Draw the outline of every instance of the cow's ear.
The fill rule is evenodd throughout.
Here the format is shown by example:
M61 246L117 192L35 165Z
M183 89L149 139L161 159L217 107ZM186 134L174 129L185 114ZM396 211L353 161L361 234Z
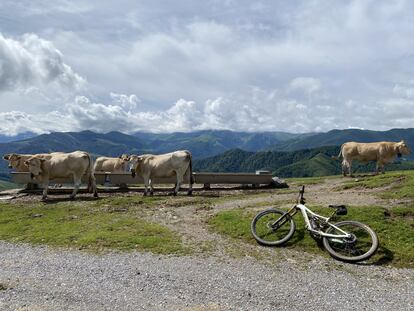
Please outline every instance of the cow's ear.
M117 158L122 159L122 155L121 155Z
M3 157L4 160L9 160L10 154L5 154Z
M38 159L43 163L46 161L46 160L47 159L43 158Z
M25 162L24 160L24 165L28 167L29 167L30 164L28 160L26 160Z

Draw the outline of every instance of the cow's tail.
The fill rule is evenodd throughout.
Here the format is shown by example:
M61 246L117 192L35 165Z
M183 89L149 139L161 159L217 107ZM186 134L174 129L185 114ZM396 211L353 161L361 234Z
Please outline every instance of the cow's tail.
M342 149L343 149L343 145L341 145L341 146L338 156L332 156L332 159L337 160L339 160L342 155L343 158Z
M88 185L88 189L89 193L94 193L94 196L97 197L97 193L96 180L94 174L94 164L92 159L89 153L86 153L89 163L87 170Z

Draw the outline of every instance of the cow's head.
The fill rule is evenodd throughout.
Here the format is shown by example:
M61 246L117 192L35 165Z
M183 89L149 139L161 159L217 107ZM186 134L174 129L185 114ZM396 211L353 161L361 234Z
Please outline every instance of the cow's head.
M126 154L123 154L119 156L119 158L125 161L130 161L130 155Z
M21 156L17 154L11 153L13 154L5 154L3 157L3 159L9 162L8 165L9 168L17 168L20 164Z
M411 151L407 144L406 144L404 140L401 140L403 141L397 143L396 145L397 153L397 154L400 158L403 155L407 155L411 153Z
M129 158L130 168L130 172L131 170L132 177L135 177L137 171L139 171L140 166L141 162L142 164L143 158L142 156L135 155L131 155Z
M130 169L130 156L127 154L123 154L119 156L119 160L120 159L122 164L121 165L123 170L125 171L129 171Z
M42 174L43 169L43 165L46 160L43 158L35 156L31 157L23 163L29 168L30 175L31 173L31 178L32 178L43 175Z

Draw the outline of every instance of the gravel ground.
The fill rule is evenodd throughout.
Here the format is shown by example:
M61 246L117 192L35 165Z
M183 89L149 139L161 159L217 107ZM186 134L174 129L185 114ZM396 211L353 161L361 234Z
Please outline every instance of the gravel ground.
M109 253L98 255L79 251L58 249L0 242L0 310L173 310L202 311L213 310L313 310L414 310L414 270L358 265L339 264L333 260L315 256L310 262L299 264L293 260L286 260L272 264L261 262L251 258L234 259L225 257L219 258L157 256L146 253Z

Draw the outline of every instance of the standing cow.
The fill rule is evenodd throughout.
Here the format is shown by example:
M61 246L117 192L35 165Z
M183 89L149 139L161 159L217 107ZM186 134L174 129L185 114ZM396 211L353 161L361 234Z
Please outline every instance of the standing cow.
M116 173L123 173L128 171L130 158L128 155L124 154L117 158L111 157L98 157L95 161L94 168L94 172L99 171L109 172Z
M96 181L93 172L93 165L91 157L87 152L80 151L76 151L71 153L55 153L48 156L40 155L34 155L24 162L28 168L32 178L34 178L43 184L43 195L42 200L47 198L49 180L56 178L65 178L73 176L74 182L74 190L70 196L71 200L75 197L81 184L82 176L86 174L88 178L88 188L90 192L93 192L95 197L97 197Z
M336 158L343 157L342 168L343 175L346 176L347 172L352 177L352 172L351 168L353 159L361 162L376 161L376 175L380 171L384 174L384 165L392 162L396 156L401 157L401 156L410 154L410 149L403 140L399 142L377 142L369 143L347 142L342 145L338 157L333 157Z
M34 156L33 154L20 154L12 153L10 154L4 154L3 159L9 162L7 166L11 169L13 169L17 172L29 172L29 168L25 165L25 161ZM53 154L60 154L63 152L54 152L54 153L47 154L49 153L39 154L40 155L46 157Z
M165 154L157 155L147 154L138 156L134 155L131 156L132 174L133 178L137 172L142 175L145 185L145 190L144 195L147 195L148 190L148 186L150 186L150 195L153 195L153 178L162 177L168 177L176 175L176 185L173 194L177 195L184 176L188 170L188 180L189 186L188 195L192 195L192 186L194 182L192 171L192 157L189 151L183 150L185 151L177 151Z
M34 155L30 154L18 154L13 153L9 154L5 154L3 157L4 160L8 161L8 166L11 170L12 168L17 172L28 172L28 168L24 163L24 162Z

